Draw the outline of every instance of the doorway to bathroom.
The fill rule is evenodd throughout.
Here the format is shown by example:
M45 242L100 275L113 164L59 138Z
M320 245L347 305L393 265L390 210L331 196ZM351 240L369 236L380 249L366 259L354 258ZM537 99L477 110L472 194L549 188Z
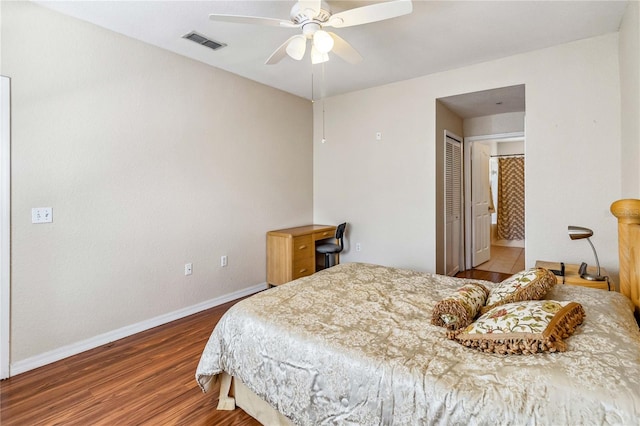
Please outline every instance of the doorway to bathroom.
M524 133L517 133L465 138L465 143L471 158L469 163L470 173L469 191L471 208L468 244L471 248L467 261L467 269L475 269L512 274L523 270L525 266L525 196L524 173L525 166Z

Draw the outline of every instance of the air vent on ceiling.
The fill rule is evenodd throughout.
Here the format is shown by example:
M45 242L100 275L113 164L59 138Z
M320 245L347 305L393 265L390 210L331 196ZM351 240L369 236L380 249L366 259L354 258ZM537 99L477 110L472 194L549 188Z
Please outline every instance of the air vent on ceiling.
M226 44L212 40L194 31L193 31L181 37L207 47L213 50L217 50L226 46Z

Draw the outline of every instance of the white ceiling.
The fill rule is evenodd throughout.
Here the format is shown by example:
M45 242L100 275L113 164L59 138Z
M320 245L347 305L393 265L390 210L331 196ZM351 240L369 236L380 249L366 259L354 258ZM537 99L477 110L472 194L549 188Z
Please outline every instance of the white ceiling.
M448 109L454 112L463 119L477 117L515 112L525 112L525 85L517 85L508 87L496 88L482 91L451 96L439 99Z
M412 14L380 22L333 30L360 52L365 59L357 65L349 64L330 54L331 60L323 65L311 65L308 55L300 62L287 57L275 65L263 65L273 51L298 30L275 27L213 22L208 19L209 13L261 16L287 20L294 0L268 1L229 1L35 1L41 5L262 83L308 99L312 98L312 73L315 82L313 98L329 96L452 69L563 43L617 31L627 4L627 0L587 1L434 1L414 0ZM194 30L229 46L214 51L182 38L184 34ZM371 4L377 1L331 1L327 4L335 12Z

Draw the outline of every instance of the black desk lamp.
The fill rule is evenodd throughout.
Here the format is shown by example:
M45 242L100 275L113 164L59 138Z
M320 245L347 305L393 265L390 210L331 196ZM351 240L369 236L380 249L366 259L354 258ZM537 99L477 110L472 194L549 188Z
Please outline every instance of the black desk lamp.
M592 281L606 281L608 277L600 276L600 267L598 257L594 246L590 240L590 238L593 234L592 230L587 228L575 226L568 226L568 234L572 240L581 239L587 239L593 250L596 262L597 270L596 275L590 274L585 272L580 274L581 278Z

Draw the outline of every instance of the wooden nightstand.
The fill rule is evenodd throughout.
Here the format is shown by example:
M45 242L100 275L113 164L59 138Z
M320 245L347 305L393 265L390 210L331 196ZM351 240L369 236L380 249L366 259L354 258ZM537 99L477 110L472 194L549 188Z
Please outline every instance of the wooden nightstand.
M600 267L600 275L607 277L606 281L593 281L582 279L578 273L580 265L574 264L565 264L565 276L556 276L557 284L566 284L575 285L606 290L611 290L613 289L608 276L606 269ZM560 270L561 268L560 262L536 261L535 266L545 268L547 269ZM588 266L588 272L594 274L596 273L596 266Z

